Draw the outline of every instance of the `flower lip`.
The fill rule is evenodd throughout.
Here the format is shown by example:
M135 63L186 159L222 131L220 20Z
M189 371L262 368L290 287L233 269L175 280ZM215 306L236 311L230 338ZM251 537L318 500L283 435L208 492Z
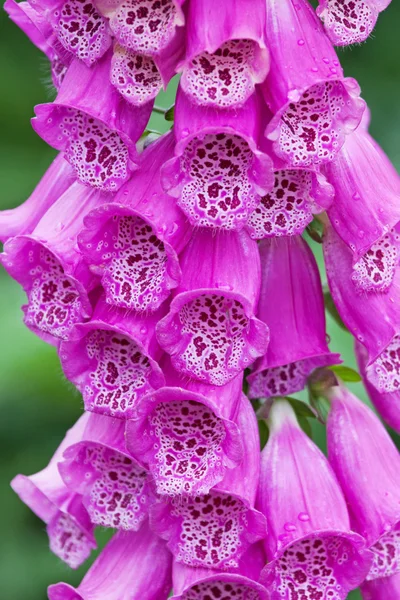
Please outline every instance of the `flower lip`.
M375 6L375 2L370 2L367 0L361 0L358 2L339 2L336 0L319 0L319 5L316 10L317 14L323 22L325 30L332 43L338 46L344 46L365 41L373 31L379 14L379 8Z
M64 583L60 583L48 586L48 594L49 600L89 600L89 597L85 594L86 595L81 595L76 588L68 584Z
M224 572L216 574L203 577L188 587L180 594L171 596L171 600L185 600L187 592L190 592L191 588L199 584L224 582L222 583L232 583L244 586L250 590L258 593L257 597L252 598L252 600L269 600L269 596L267 590L259 583L245 576L235 573L227 573Z

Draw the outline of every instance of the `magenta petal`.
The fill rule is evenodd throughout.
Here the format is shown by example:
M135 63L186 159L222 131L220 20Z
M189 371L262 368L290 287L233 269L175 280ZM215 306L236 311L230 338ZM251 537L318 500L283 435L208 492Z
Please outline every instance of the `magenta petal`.
M81 439L78 443L72 444L65 450L63 462L59 463L59 471L68 488L83 496L83 503L87 509L92 523L105 527L111 527L131 531L138 531L146 519L152 498L147 471L132 458L125 450L124 431L124 421L92 413L89 418Z
M65 583L52 584L48 589L48 600L167 600L171 587L171 566L172 558L166 547L164 542L151 532L146 524L139 533L119 532L114 535L85 576L77 589Z
M346 137L346 141L334 160L326 165L324 171L329 181L334 187L336 192L334 201L328 211L328 215L335 230L345 243L353 250L354 262L358 261L375 243L392 229L400 220L400 178L390 161L379 146L365 130L360 127L357 131Z
M211 488L222 480L227 470L236 467L242 459L242 442L237 421L242 392L242 376L240 375L224 386L215 388L202 383L182 380L178 373L173 370L168 362L164 361L162 366L167 382L167 386L149 394L140 401L136 413L127 425L126 436L127 448L133 455L148 465L153 476L158 493L173 496L182 495L207 494Z
M258 316L270 328L270 342L266 354L255 362L252 374L248 377L250 398L267 398L271 396L284 396L302 390L309 375L315 368L340 363L340 356L330 352L327 343L323 293L317 263L307 243L299 236L272 238L259 243L262 278Z
M181 86L194 102L219 108L231 108L242 104L253 94L256 84L265 80L269 67L269 55L265 42L265 2L261 0L253 0L250 7L248 0L240 0L234 3L216 3L212 0L197 0L189 3L188 16L186 57L178 69L182 71Z
M238 420L239 428L243 431L246 441L243 460L239 466L226 472L225 478L206 495L183 499L179 497L168 499L164 497L150 508L150 522L152 527L167 543L176 560L190 566L195 566L227 569L238 567L241 556L255 542L265 537L266 533L264 517L253 508L259 476L259 440L257 422L253 408L247 398L243 396Z
M64 373L77 387L82 393L86 410L122 419L129 418L142 397L165 383L164 377L157 362L162 353L155 338L155 324L165 312L158 312L150 316L141 316L107 305L102 296L96 304L91 320L84 324L77 325L70 333L68 340L60 344L59 353Z
M396 447L382 424L373 412L362 402L342 386L331 388L330 397L332 404L327 423L328 447L329 459L344 492L350 511L353 528L364 536L374 555L374 561L367 579L372 579L392 575L400 570L400 485L399 480L400 456Z
M355 588L364 580L371 563L370 553L364 549L364 539L350 530L350 523L344 497L332 470L323 454L298 425L294 411L286 400L278 400L272 405L269 421L270 436L261 458L261 470L258 506L267 518L268 535L265 544L269 562L262 572L261 581L270 591L271 600L289 598L295 594L326 599L330 598L345 599L349 591Z
M19 235L8 240L4 246L1 262L10 275L22 285L28 297L28 303L24 308L26 325L46 341L52 343L59 339L66 339L71 328L75 323L84 321L90 316L92 309L87 295L96 285L97 281L94 275L90 273L79 252L76 244L77 234L82 229L85 213L104 202L104 194L95 189L89 188L75 181L47 211L29 235Z
M151 56L136 54L117 44L114 48L111 64L110 79L114 86L127 102L135 106L141 106L154 99L162 88L163 83L162 78L156 63Z
M159 343L171 356L174 367L188 376L211 384L223 385L267 351L269 336L268 327L254 316L259 294L260 266L257 244L244 231L215 234L206 229L199 229L194 234L191 241L181 256L182 280L171 303L168 315L159 322L156 329Z
M272 161L266 153L259 150L259 144L262 131L260 98L257 93L253 94L244 105L236 110L213 109L195 105L180 87L176 99L174 129L176 141L175 156L163 166L162 181L165 190L177 199L178 204L194 226L215 227L226 229L239 229L244 226L247 218L259 201L259 196L269 191L273 184Z
M0 240L4 243L10 238L17 235L30 234L47 211L72 184L75 179L73 169L65 159L61 152L53 161L29 198L21 205L13 209L0 211Z
M266 130L267 137L274 142L274 150L278 156L295 166L304 166L323 163L332 160L344 141L345 135L356 129L360 122L365 105L364 101L359 98L360 89L355 80L349 78L345 79L335 52L312 8L306 0L298 0L296 4L289 0L267 0L267 42L271 55L271 68L266 80L262 87L265 99L274 116Z
M93 534L93 527L88 514L82 503L82 497L67 489L58 472L57 464L61 459L66 447L80 438L81 433L85 426L87 418L85 414L67 434L48 465L41 471L31 476L17 475L11 483L13 489L27 506L43 521L47 524L47 530L51 550L72 568L76 568L88 558L92 549L96 548L96 544Z
M368 357L366 349L360 343L356 343L356 354L359 368L370 399L378 412L387 424L400 434L400 392L396 391L387 393L378 391L368 380L366 366Z
M400 572L389 577L380 578L370 581L365 581L361 587L361 593L363 600L393 600L400 597Z
M324 28L332 43L338 46L344 46L365 41L371 33L376 23L378 15L378 11L373 0L358 0L356 3L351 0L346 0L343 2L339 0L319 0L319 6L316 11L324 24Z
M104 205L89 215L85 220L85 228L79 236L79 247L94 272L101 276L108 303L124 308L140 311L148 310L152 311L156 310L180 281L181 273L177 256L188 242L191 234L191 228L186 218L176 205L175 201L162 190L160 182L160 167L170 157L173 150L173 134L167 134L149 146L141 155L139 171L121 189L111 204Z
M56 99L53 103L39 105L34 108L36 116L32 121L33 128L48 144L60 150L65 150L65 156L72 165L81 181L105 191L115 191L129 178L131 171L136 168L138 159L135 144L143 132L151 113L153 103L149 102L140 108L129 105L116 90L109 79L110 65L112 54L111 50L92 68L87 67L80 61L74 60L68 70Z

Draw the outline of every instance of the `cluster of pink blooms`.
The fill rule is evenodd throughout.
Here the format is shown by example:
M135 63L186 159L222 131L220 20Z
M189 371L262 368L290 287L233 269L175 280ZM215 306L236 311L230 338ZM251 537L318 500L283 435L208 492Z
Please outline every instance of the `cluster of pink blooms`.
M343 600L360 585L364 600L400 599L400 455L381 422L334 374L341 357L327 346L323 289L316 260L302 234L316 217L324 226L323 247L331 298L346 327L355 337L360 370L377 409L394 429L400 430L400 178L368 131L368 111L356 80L345 77L333 46L365 41L389 0L320 0L316 12L307 0L34 0L5 1L9 16L50 59L56 100L36 107L32 128L59 153L28 200L18 208L0 213L1 264L25 290L24 324L57 349L64 374L82 394L85 412L69 431L46 468L32 476L17 475L11 487L46 524L51 550L73 569L84 563L96 545L93 531L97 525L117 530L76 590L65 582L49 586L49 600L165 600L172 593L175 600ZM327 420L328 460L301 427L300 401L287 398L305 387L316 380L331 408ZM176 73L180 74L172 131L160 136L144 136L156 95ZM255 405L268 424L269 439L261 453Z

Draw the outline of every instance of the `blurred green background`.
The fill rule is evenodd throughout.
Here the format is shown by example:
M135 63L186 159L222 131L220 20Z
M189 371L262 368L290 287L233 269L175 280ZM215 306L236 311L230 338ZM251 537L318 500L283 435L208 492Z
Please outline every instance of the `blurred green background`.
M18 473L31 474L44 467L69 426L76 420L82 408L80 397L62 375L55 350L37 338L23 326L20 309L25 297L18 286L1 270L0 275L0 522L0 597L9 600L46 600L46 585L62 580L77 585L86 570L87 565L75 572L71 571L49 552L44 525L20 502L9 487L9 481ZM0 54L2 91L0 101L0 209L11 208L21 203L31 192L56 153L32 131L29 120L33 114L33 105L52 99L49 71L45 59L2 12L0 16ZM338 51L346 73L357 78L372 112L371 132L389 155L396 167L400 168L400 74L398 40L400 20L400 3L393 3L381 16L372 38L363 45ZM334 351L340 351L346 364L355 368L351 336L343 332L328 318L328 329ZM323 428L317 425L314 429L315 438L323 449L325 444ZM161 96L158 104L168 106L172 103L174 90ZM167 127L161 116L155 115L151 125L158 130ZM353 389L366 400L366 394L358 383ZM99 542L103 543L108 533L99 531ZM348 599L357 600L361 596L355 591ZM317 253L321 250L314 244Z

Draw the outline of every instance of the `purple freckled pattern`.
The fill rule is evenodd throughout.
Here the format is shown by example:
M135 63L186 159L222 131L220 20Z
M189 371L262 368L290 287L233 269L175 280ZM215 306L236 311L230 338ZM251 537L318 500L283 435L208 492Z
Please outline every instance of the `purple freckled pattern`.
M391 342L371 365L367 366L367 379L381 392L393 392L399 390L400 386L400 333L393 337Z
M181 82L183 88L187 94L200 104L229 108L234 105L243 104L254 91L254 85L252 69L252 64L254 60L257 45L253 40L230 40L224 44L212 54L206 52L193 58L183 72Z
M333 81L314 85L305 91L298 102L291 102L281 117L278 154L295 166L305 166L324 163L333 159L343 143L344 135L342 128L342 123L350 113L351 109L348 105L348 95L341 81Z
M324 0L319 10L319 14L324 24L325 29L333 43L337 45L345 45L363 42L369 36L373 29L377 18L377 12L369 5L368 1L362 0Z
M117 46L114 50L111 67L111 71L110 76L111 82L122 96L130 103L137 106L144 104L155 98L162 87L162 83L161 76L152 57L139 54L134 54L121 46Z
M308 375L309 374L305 366L303 361L298 361L293 363L264 370L256 374L252 380L250 386L250 398L267 398L275 396L283 396L291 394L301 390L305 387Z
M157 484L158 493L171 495L186 494L201 494L208 490L216 483L222 479L225 468L222 464L222 444L225 437L225 430L222 422L208 407L193 401L160 403L149 418L149 429L155 448L153 471Z
M99 329L89 333L85 340L86 353L90 362L86 374L83 394L86 408L94 411L116 417L123 417L135 407L139 399L146 393L152 390L148 380L152 370L148 357L141 353L136 343L120 334L114 332Z
M106 20L97 11L93 2L89 0L69 0L63 4L61 8L54 11L54 29L61 43L65 49L72 53L78 58L82 60L89 66L95 63L107 50L110 46L112 41Z
M275 172L274 188L261 199L260 203L250 216L247 223L247 229L253 239L261 239L271 237L301 234L313 218L312 210L314 206L311 194L313 173L302 170L282 170Z
M47 527L51 551L72 568L78 568L89 556L93 547L93 543L69 515L59 511L54 518L50 522Z
M59 89L63 81L67 71L67 65L65 65L61 58L57 56L53 56L55 57L51 61L51 70L52 80L54 85L57 90Z
M378 578L391 576L400 571L400 532L398 529L385 534L370 548L374 555L374 560L370 571L367 578L368 580L372 580Z
M389 288L393 280L398 261L399 255L397 247L399 237L393 229L372 246L353 267L352 279L357 288L361 293L366 292L383 292Z
M258 592L243 584L235 582L230 583L222 581L212 581L208 582L204 582L194 585L181 596L181 600L259 600L260 596Z
M173 0L127 0L120 3L110 20L110 27L119 43L129 49L139 53L150 55L157 54L169 44L174 34L177 15L176 7Z
M178 204L188 217L193 225L208 227L219 227L227 229L234 229L239 225L243 225L249 214L255 207L259 199L252 185L249 174L251 167L253 155L246 141L239 137L222 133L213 135L207 135L201 140L197 138L190 142L181 158L181 171L186 178Z

